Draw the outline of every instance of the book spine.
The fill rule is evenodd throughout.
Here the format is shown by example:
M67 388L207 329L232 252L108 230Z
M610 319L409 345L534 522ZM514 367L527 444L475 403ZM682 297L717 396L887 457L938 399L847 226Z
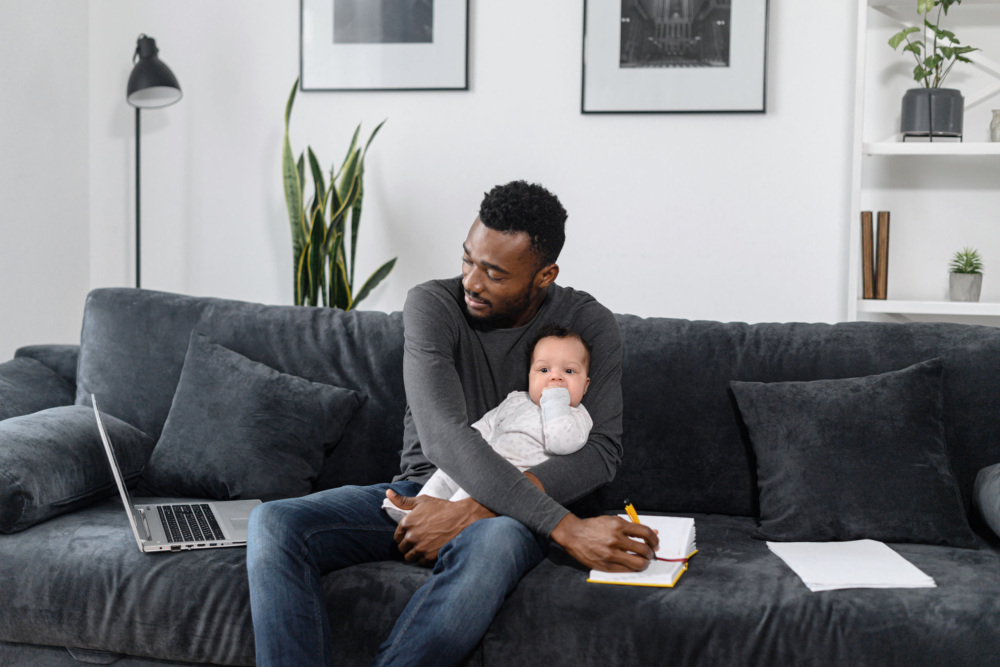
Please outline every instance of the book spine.
M887 299L887 280L888 268L890 215L888 211L880 211L878 214L878 221L875 274L875 299Z
M861 216L862 235L861 242L863 299L873 299L875 295L874 239L873 216L871 211L862 211Z

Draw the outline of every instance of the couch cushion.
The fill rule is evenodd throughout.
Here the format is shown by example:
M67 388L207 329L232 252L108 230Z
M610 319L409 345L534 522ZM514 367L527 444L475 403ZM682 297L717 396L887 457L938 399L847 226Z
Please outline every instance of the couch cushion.
M0 422L0 532L7 533L23 530L55 516L73 511L117 492L92 409L81 406L63 406ZM153 449L153 441L139 430L113 417L107 417L105 424L116 451L116 457L127 482L134 482Z
M280 372L209 341L196 333L191 340L172 405L161 435L142 477L155 495L221 499L259 498L263 501L309 494L323 464L325 454L340 441L346 426L363 400L357 392L314 382Z
M110 499L80 511L55 518L20 534L0 537L0 641L69 646L168 660L227 665L252 665L255 661L244 547L144 555L138 548L119 499Z
M896 550L939 583L935 589L850 590L814 594L760 541L748 539L756 524L751 518L695 515L700 550L675 589L586 584L587 571L556 548L507 598L482 643L483 664L564 664L567 656L586 656L589 664L660 665L668 654L672 663L692 665L788 664L953 666L992 664L1000 638L1000 555L988 549L966 550L924 545L893 545ZM120 503L110 500L13 536L0 537L0 641L76 646L168 660L251 666L254 654L244 549L225 549L144 555L137 550ZM323 582L335 645L345 650L340 664L365 665L411 595L427 578L429 570L395 561L355 566L325 576ZM108 618L127 618L129 623L109 623ZM154 628L160 631L136 633L135 628Z
M505 601L481 643L482 660L485 665L811 665L969 667L994 664L1000 640L1000 555L988 549L971 550L925 545L891 545L899 553L938 582L937 589L844 590L815 594L760 541L749 539L756 526L752 518L694 514L700 552L691 559L690 568L672 589L586 583L588 571L557 549L523 579ZM380 633L390 626L401 600L422 582L422 573L397 562L360 565L324 577L328 608L335 614L332 629L335 644L353 650L346 664L369 665Z
M318 382L357 391L368 398L326 460L315 487L322 489L349 483L364 484L388 481L398 472L405 406L402 378L402 314L290 306L272 306L219 299L194 297L126 288L96 289L88 295L81 339L77 403L89 403L89 391L100 396L102 410L134 425L158 439L171 406L192 331L197 330L216 343L281 372Z
M73 404L74 387L55 371L37 360L25 357L21 357L0 364L0 420L29 414L49 408Z
M956 484L948 464L941 413L942 366L937 359L900 370L862 378L773 383L731 382L756 455L760 498L760 538L778 541L821 541L867 539L894 542L911 542L969 547L976 543L967 523Z
M860 377L897 370L931 358L940 357L944 368L943 419L948 456L967 511L971 510L972 487L977 471L1000 460L1000 419L983 417L1000 415L1000 328L940 323L743 324L618 316L623 338L623 461L614 480L596 494L592 506L619 510L626 496L644 511L695 511L757 516L756 466L750 440L740 421L738 408L729 386L730 380L768 382Z

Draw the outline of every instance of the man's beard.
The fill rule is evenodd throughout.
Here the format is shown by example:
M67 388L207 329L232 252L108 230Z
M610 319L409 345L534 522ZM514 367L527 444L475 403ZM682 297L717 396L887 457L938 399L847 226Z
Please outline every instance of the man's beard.
M528 308L534 296L534 290L530 289L515 300L509 303L508 307L502 311L496 311L494 302L488 302L491 307L490 313L485 315L479 315L470 311L466 304L465 311L467 319L478 327L487 328L509 328Z

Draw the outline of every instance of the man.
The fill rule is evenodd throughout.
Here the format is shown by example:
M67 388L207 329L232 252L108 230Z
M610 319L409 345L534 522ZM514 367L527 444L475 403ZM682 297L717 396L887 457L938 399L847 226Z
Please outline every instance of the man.
M587 567L611 571L644 570L659 542L650 528L607 516L580 520L562 506L612 480L621 456L621 339L614 316L589 295L555 285L567 214L556 197L539 185L516 181L490 190L463 246L462 278L428 282L410 290L404 308L404 382L408 404L400 474L391 484L333 489L309 496L263 504L252 513L247 557L258 666L332 664L332 646L321 585L322 574L358 563L401 558L435 568L429 580L414 594L376 658L377 665L446 665L459 663L478 643L507 595L544 556L550 538ZM538 330L550 321L576 331L592 346L591 382L585 402L594 422L587 444L576 453L553 458L523 474L493 450L470 425L513 391L525 389L529 347ZM438 466L472 496L457 502L415 495ZM384 498L411 512L396 525L381 507Z

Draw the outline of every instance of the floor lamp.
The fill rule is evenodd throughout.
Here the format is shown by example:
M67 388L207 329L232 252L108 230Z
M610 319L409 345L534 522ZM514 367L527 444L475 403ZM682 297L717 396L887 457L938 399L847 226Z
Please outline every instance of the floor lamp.
M141 287L140 200L140 112L142 108L156 108L168 106L181 100L182 94L178 81L167 65L158 58L158 50L154 39L142 33L138 38L136 50L133 59L134 66L128 81L127 92L127 102L135 108L135 144L136 148L135 167L135 199L136 209L135 220L136 266L135 279L137 288Z

